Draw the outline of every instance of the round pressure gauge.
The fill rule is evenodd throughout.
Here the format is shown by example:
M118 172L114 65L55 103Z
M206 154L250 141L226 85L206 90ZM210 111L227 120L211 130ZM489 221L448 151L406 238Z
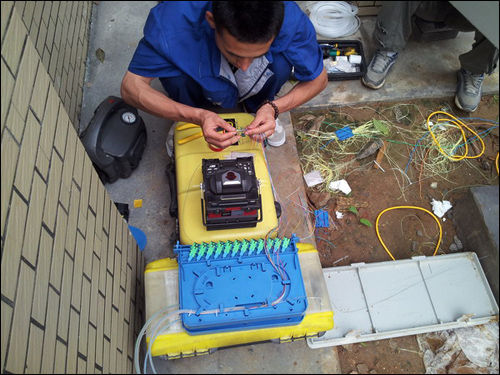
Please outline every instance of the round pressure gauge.
M124 112L122 115L122 119L125 123L129 124L133 124L136 120L136 116L131 112Z

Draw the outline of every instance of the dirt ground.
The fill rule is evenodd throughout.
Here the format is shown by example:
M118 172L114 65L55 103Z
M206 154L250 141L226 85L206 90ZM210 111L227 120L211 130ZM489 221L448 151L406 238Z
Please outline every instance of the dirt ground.
M347 171L346 179L352 191L347 197L342 193L331 194L316 187L307 189L311 208L327 210L334 222L327 228L318 228L315 234L322 267L342 266L358 262L370 263L390 260L389 254L382 247L375 231L376 216L386 208L397 206L419 206L432 211L431 204L432 199L439 201L448 200L452 204L462 197L468 186L479 185L499 184L494 161L499 148L498 127L484 137L485 151L481 158L451 163L451 171L445 175L426 176L421 162L412 151L419 138L409 139L407 133L402 138L400 132L391 130L384 139L386 147L379 164L383 170L373 166L377 152L351 165L354 171ZM328 124L359 124L374 119L387 120L401 127L421 129L426 117L434 111L444 110L458 118L480 118L498 121L499 110L498 95L483 97L479 109L471 115L457 109L452 99L418 100L405 103L414 105L399 108L408 111L406 118L393 109L396 103L382 103L370 104L369 108L359 106L355 107L330 108L315 112L296 112L291 115L295 131L315 128L324 131L336 130ZM426 373L415 335L339 347L339 351L342 373ZM398 209L384 213L379 224L381 237L395 259L405 259L420 255L433 255L439 231L433 218L423 211ZM455 232L453 221L453 208L445 214L446 221L441 221L443 232L442 241L437 254L445 254L457 250L453 247ZM411 155L415 156L407 169L408 180L394 167L395 163L403 171ZM491 125L474 125L475 129L484 131L492 126ZM432 163L433 153L428 152L422 159ZM299 157L303 151L301 140L297 138ZM468 154L474 155L480 150L473 145ZM336 210L344 214L343 219L335 219ZM465 120L466 124L481 122L473 119ZM356 155L347 155L346 159L351 161ZM365 224L360 223L360 219L366 219ZM316 119L325 116L322 121Z

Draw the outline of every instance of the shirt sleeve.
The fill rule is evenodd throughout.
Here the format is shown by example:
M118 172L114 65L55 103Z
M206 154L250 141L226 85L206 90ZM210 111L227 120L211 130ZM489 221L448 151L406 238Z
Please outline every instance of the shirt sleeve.
M297 80L302 81L311 81L318 77L321 73L323 69L323 57L321 49L318 44L314 27L308 17L299 9L296 9L296 21L287 27L293 27L294 34L288 47L284 52L285 56L294 67L294 73Z
M139 42L128 68L129 71L135 74L146 77L172 77L180 74L179 70L171 63L168 57L168 44L161 29L154 13L151 11L144 27L144 36Z

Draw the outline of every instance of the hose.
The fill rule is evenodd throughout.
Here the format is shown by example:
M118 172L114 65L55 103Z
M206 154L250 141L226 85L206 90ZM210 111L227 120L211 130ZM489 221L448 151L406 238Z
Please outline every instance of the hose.
M344 1L319 1L310 7L310 15L309 17L317 33L330 38L335 38L347 36L354 34L359 28L361 23L359 18L357 17L358 9L355 5L352 5Z

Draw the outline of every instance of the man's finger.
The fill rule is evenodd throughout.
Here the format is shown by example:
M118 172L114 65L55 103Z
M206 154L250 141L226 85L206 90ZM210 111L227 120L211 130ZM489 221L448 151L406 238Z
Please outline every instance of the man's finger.
M232 125L221 119L221 121L216 123L218 124L217 125L229 132L233 132L235 131L235 127L232 126Z
M223 133L215 132L209 132L211 133L207 134L207 137L210 137L211 139L215 139L220 142L227 140L237 135L237 133L233 131L234 132L227 132Z
M224 148L228 147L237 142L240 138L240 136L236 135L238 136L233 136L223 141L219 140L220 139L208 138L206 139L208 143L209 143L220 148Z
M246 131L244 132L248 135L256 135L260 133L266 133L269 131L271 131L270 135L271 134L274 132L274 129L271 123L266 125L262 125L256 128Z
M217 139L221 140L225 140L231 137L236 135L236 133L233 128L233 130L229 132L219 132L212 128L213 129L207 129L206 133L206 137L216 138Z

